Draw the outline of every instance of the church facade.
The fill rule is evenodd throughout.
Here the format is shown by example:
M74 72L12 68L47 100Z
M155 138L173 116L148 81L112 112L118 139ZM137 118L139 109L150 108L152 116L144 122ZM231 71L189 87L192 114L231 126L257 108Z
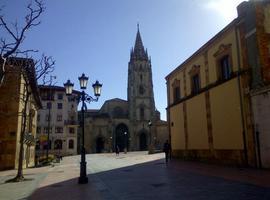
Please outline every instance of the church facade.
M112 152L117 145L121 151L128 150L126 151L148 150L151 146L151 149L161 149L163 144L168 137L168 129L167 122L160 120L160 113L156 110L155 105L153 88L151 60L149 59L148 54L143 45L139 29L138 27L135 44L135 45L130 54L130 60L128 66L128 75L127 100L117 98L109 100L107 100L99 110L87 110L85 117L85 144L86 152L89 153Z

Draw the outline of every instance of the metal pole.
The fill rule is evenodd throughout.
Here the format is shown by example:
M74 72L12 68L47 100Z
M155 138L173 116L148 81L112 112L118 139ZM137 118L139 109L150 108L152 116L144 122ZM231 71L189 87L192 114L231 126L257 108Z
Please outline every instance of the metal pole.
M48 120L48 125L47 127L48 131L47 138L47 142L46 157L46 161L48 164L49 160L48 156L49 152L49 143L50 139L49 141L50 131L50 127L51 113L51 108L52 104L51 101L49 101L51 103L49 107ZM49 90L49 100L52 100L51 99L51 94L52 96L51 87Z
M260 140L259 133L260 132L256 131L256 135L257 145L258 159L259 168L262 168L261 153L260 144Z
M85 93L83 90L81 94L82 105L81 109L82 117L82 141L81 154L80 171L80 175L78 183L80 184L84 184L88 183L88 178L86 174L86 165L87 163L85 161L85 155L84 138L84 120L85 104Z
M237 78L238 86L239 96L240 106L241 116L242 132L243 141L244 153L244 161L245 166L247 166L249 165L248 160L248 153L246 137L245 125L244 116L244 107L243 102L244 100L242 96L241 84L240 75L241 77L240 60L240 55L239 40L237 31L236 26L235 31L236 40L237 54L238 67Z

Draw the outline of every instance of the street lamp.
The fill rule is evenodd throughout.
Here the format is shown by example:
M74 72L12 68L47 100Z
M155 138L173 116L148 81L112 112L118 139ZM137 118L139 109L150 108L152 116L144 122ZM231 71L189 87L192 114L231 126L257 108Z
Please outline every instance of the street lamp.
M81 153L80 172L80 176L78 182L80 184L84 184L88 183L88 178L86 174L86 165L85 156L84 137L84 116L85 110L87 110L86 102L88 103L93 102L97 102L101 92L102 83L101 85L97 80L94 84L92 84L94 91L95 98L94 98L89 95L84 91L87 87L88 80L89 78L85 76L84 72L81 77L78 78L80 83L81 92L78 100L82 102L81 110L82 116L81 120L82 134ZM66 95L71 95L72 93L73 88L74 84L69 81L71 80L68 80L65 84L64 82L64 86L66 90Z
M127 152L127 132L124 132L124 137L125 135L124 139L125 137L125 155Z

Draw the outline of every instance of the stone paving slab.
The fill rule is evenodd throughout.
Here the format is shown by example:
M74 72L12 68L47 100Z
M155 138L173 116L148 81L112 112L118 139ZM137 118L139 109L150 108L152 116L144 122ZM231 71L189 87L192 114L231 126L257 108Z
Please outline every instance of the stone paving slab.
M65 157L61 163L51 167L27 169L25 173L26 178L32 178L33 180L20 183L4 183L4 181L15 176L16 172L15 170L0 172L0 199L20 199L41 200L68 199L119 200L134 200L153 199L157 200L184 199L227 200L270 200L270 171L227 167L194 162L190 162L175 160L171 161L168 165L165 164L164 153L148 155L147 152L128 152L128 154L121 153L118 157L114 154L92 154L86 156L89 183L84 185L78 185L80 156Z
M171 163L167 166L164 162L160 164L163 160L155 161L140 165L132 166L125 168L98 173L97 175L108 189L108 193L103 199L110 199L109 193L111 193L113 197L118 197L112 199L127 199L134 200L153 199L157 200L170 199L193 199L218 200L229 199L244 200L248 199L253 200L270 199L270 188L266 187L262 187L252 184L235 181L216 176L209 176L187 171L183 169L180 171L175 169L174 167L177 163Z
M18 182L8 183L4 182L15 177L17 172L16 170L11 170L0 172L0 199L3 200L10 200L27 199L33 192L38 186L41 181L45 178L49 169L48 167L42 167L44 168L28 169L24 170L24 176L26 180L22 182Z

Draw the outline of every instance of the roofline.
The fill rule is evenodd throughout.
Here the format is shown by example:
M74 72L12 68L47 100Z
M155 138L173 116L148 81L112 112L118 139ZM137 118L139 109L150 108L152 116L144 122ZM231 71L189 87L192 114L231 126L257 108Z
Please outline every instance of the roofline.
M105 104L105 102L110 101L120 101L118 100L126 102L128 101L123 99L118 98L114 98L112 99L107 100L103 103Z
M58 91L64 91L65 93L65 88L61 86L49 85L38 85L38 88L41 89L52 89ZM81 92L73 89L72 93L77 94L79 95Z
M239 20L239 18L236 18L232 21L208 41L196 51L188 58L177 67L170 73L165 77L166 82L167 81L171 75L172 75L186 64L191 61L194 57L201 53L201 52L207 48L216 40L224 33L228 31L230 29L235 25L236 25Z
M42 105L38 89L38 86L36 78L35 63L33 59L32 58L14 57L8 57L7 60L7 65L13 65L16 67L21 67L23 73L24 72L26 75L25 79L26 78L28 79L31 89L31 91L35 100L36 104L38 108L42 108Z

